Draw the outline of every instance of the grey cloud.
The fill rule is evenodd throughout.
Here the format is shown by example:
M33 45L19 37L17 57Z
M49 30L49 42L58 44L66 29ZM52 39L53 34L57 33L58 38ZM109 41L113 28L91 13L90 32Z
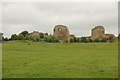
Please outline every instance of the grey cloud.
M69 29L71 34L75 34L77 36L86 36L91 34L90 30L97 25L103 25L105 28L107 33L111 33L117 35L118 35L118 21L117 23L118 18L117 13L118 13L117 8L117 3L102 3L81 3L53 3L49 2L51 3L4 3L3 6L3 31L5 36L10 37L11 34L13 33L17 33L24 30L32 31L35 30L43 32L47 32L52 35L54 26L58 24L62 24L68 26Z

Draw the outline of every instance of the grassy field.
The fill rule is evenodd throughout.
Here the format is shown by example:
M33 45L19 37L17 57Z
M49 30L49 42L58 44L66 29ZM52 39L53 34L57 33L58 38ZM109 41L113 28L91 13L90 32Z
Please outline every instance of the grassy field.
M35 43L31 42L30 44L16 41L10 41L8 42L4 42L2 45L3 55L2 53L3 63L3 78L117 78L118 76L118 44L116 43Z

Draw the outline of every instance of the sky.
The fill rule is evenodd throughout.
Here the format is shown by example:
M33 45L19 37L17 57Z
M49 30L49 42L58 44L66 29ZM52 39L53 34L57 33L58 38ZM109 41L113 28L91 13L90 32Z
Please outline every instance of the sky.
M118 3L116 2L71 2L73 3L67 2L39 2L35 3L35 2L30 3L26 2L4 2L2 5L2 24L3 22L2 32L3 32L5 37L9 37L13 34L18 34L23 31L26 30L30 32L37 31L42 32L46 32L50 34L53 34L53 30L56 25L64 25L68 27L70 34L74 34L76 36L80 36L78 37L85 36L90 36L91 34L91 29L98 25L100 25L104 26L106 34L114 34L116 37L118 34Z

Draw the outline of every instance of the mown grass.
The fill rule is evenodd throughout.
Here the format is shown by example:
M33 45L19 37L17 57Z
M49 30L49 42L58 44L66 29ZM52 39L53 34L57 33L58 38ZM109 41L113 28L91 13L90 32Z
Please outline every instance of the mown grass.
M116 43L35 43L31 42L29 46L28 43L25 43L17 41L10 41L2 44L2 48L3 54L2 53L3 63L3 69L2 67L3 74L3 78L117 78L118 76L118 44Z

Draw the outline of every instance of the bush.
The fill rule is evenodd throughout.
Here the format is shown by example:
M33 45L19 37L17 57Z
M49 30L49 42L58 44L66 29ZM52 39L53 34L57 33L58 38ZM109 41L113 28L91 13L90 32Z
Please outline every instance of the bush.
M25 37L28 33L28 31L24 31L19 34L21 34Z
M40 38L44 38L44 34L42 33L40 33Z
M108 39L110 39L110 43L112 43L114 41L113 36L109 36L111 37Z
M68 43L68 40L64 40L64 43Z
M101 41L97 38L93 40L95 41L93 42L99 42Z
M101 41L102 42L107 42L107 38L103 37Z
M28 40L30 40L34 41L34 40L33 36L28 36Z
M59 42L59 39L56 37L52 35L52 36L45 37L44 40L44 41L52 43L56 43Z
M73 37L72 39L71 37L70 42L73 43L74 41Z
M4 37L2 35L2 41L4 41Z
M75 36L74 38L74 42L77 42L77 38Z
M10 40L6 37L6 39L5 37L3 41L8 41Z
M38 42L42 40L38 37L34 37L34 41Z
M48 41L47 37L44 37L44 41L48 42Z
M86 43L88 43L89 42L87 38L85 42Z
M24 40L24 38L23 34L19 34L18 36L18 40Z
M118 38L120 41L120 34L119 32Z
M24 40L29 40L29 36L27 34L24 38Z
M89 42L93 42L94 41L90 38L89 37Z
M81 37L81 42L86 42L84 43L88 42L86 38L87 37Z
M48 33L45 33L45 36L48 36Z
M11 36L11 40L18 40L18 36L15 34L14 34Z
M80 39L78 37L77 40L78 44L80 41Z

